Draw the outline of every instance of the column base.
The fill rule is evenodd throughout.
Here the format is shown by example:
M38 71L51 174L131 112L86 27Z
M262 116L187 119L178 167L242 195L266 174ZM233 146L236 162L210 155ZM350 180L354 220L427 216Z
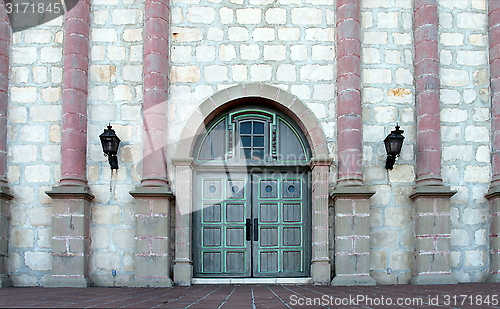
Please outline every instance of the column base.
M53 276L49 278L43 283L42 282L42 286L47 287L90 287L94 285L91 279L90 278L80 277L58 277Z
M174 282L176 285L183 286L190 286L193 275L193 267L191 263L192 262L174 262Z
M416 275L411 278L410 283L410 284L417 285L441 284L457 284L458 280L451 274L424 274L420 275Z
M172 287L173 283L171 279L167 277L168 278L135 278L130 282L129 287Z
M491 274L487 277L486 282L499 283L500 283L500 273L493 273L495 274Z
M10 277L6 276L7 277L0 277L0 287L10 287L14 286L13 283L12 279Z
M329 261L313 261L312 265L311 266L311 271L312 283L315 285L328 285L330 284L331 276L331 267Z
M376 281L369 275L339 275L334 278L331 283L332 286L371 286L376 285Z

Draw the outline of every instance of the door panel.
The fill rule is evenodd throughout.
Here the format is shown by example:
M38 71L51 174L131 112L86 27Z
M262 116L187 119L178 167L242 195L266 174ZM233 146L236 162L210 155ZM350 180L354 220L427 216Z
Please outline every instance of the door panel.
M254 240L252 246L254 260L253 277L286 277L305 276L309 275L310 247L309 235L310 225L309 211L303 211L308 205L305 198L308 185L307 174L289 173L275 173L271 174L252 174L252 214L258 225L258 234Z
M195 210L193 214L193 253L195 276L202 277L292 277L309 275L310 255L310 212L308 204L308 174L288 173L258 174L232 174L206 173L197 175L195 188L201 188L202 193L194 196Z
M193 255L195 275L201 277L246 277L251 275L251 243L246 240L246 218L251 217L249 197L247 193L249 184L246 174L234 174L229 175L217 173L211 174L197 174L195 188L201 188L203 194L194 194L193 231Z

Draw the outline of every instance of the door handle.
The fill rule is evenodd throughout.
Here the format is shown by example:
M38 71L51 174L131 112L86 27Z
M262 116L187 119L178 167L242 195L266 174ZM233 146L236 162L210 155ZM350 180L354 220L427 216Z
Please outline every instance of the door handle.
M258 218L256 218L255 217L253 226L254 230L254 236L253 234L254 238L254 241L258 241Z
M251 220L252 219L248 218L246 220L246 241L251 241L251 229L252 225Z

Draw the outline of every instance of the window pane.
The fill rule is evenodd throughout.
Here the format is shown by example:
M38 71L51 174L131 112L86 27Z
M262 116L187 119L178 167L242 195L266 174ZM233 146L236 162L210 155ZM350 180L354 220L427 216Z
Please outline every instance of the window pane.
M251 154L251 148L244 148L242 149L241 158L244 159L252 159Z
M242 136L241 139L243 148L244 147L249 147L253 146L251 144L251 137L249 136Z
M253 158L251 159L258 160L263 159L264 157L264 149L254 149L253 152Z
M264 136L259 136L261 137L254 137L253 140L253 146L256 147L264 147Z
M240 125L240 133L243 134L249 134L253 133L251 132L252 126L251 128L252 123L249 121L245 122L242 122Z
M260 122L254 122L253 125L253 129L254 129L253 133L256 134L264 134L264 124Z

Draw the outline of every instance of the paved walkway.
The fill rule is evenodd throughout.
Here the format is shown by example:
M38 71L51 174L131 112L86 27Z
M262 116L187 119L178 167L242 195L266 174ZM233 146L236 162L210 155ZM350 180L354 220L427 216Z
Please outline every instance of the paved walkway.
M5 308L127 308L200 308L210 309L215 308L233 309L244 308L271 308L275 309L288 308L500 308L500 284L484 283L474 284L442 285L415 286L411 285L362 287L339 287L302 285L195 285L188 287L158 288L49 288L38 287L22 288L0 288L0 307Z

